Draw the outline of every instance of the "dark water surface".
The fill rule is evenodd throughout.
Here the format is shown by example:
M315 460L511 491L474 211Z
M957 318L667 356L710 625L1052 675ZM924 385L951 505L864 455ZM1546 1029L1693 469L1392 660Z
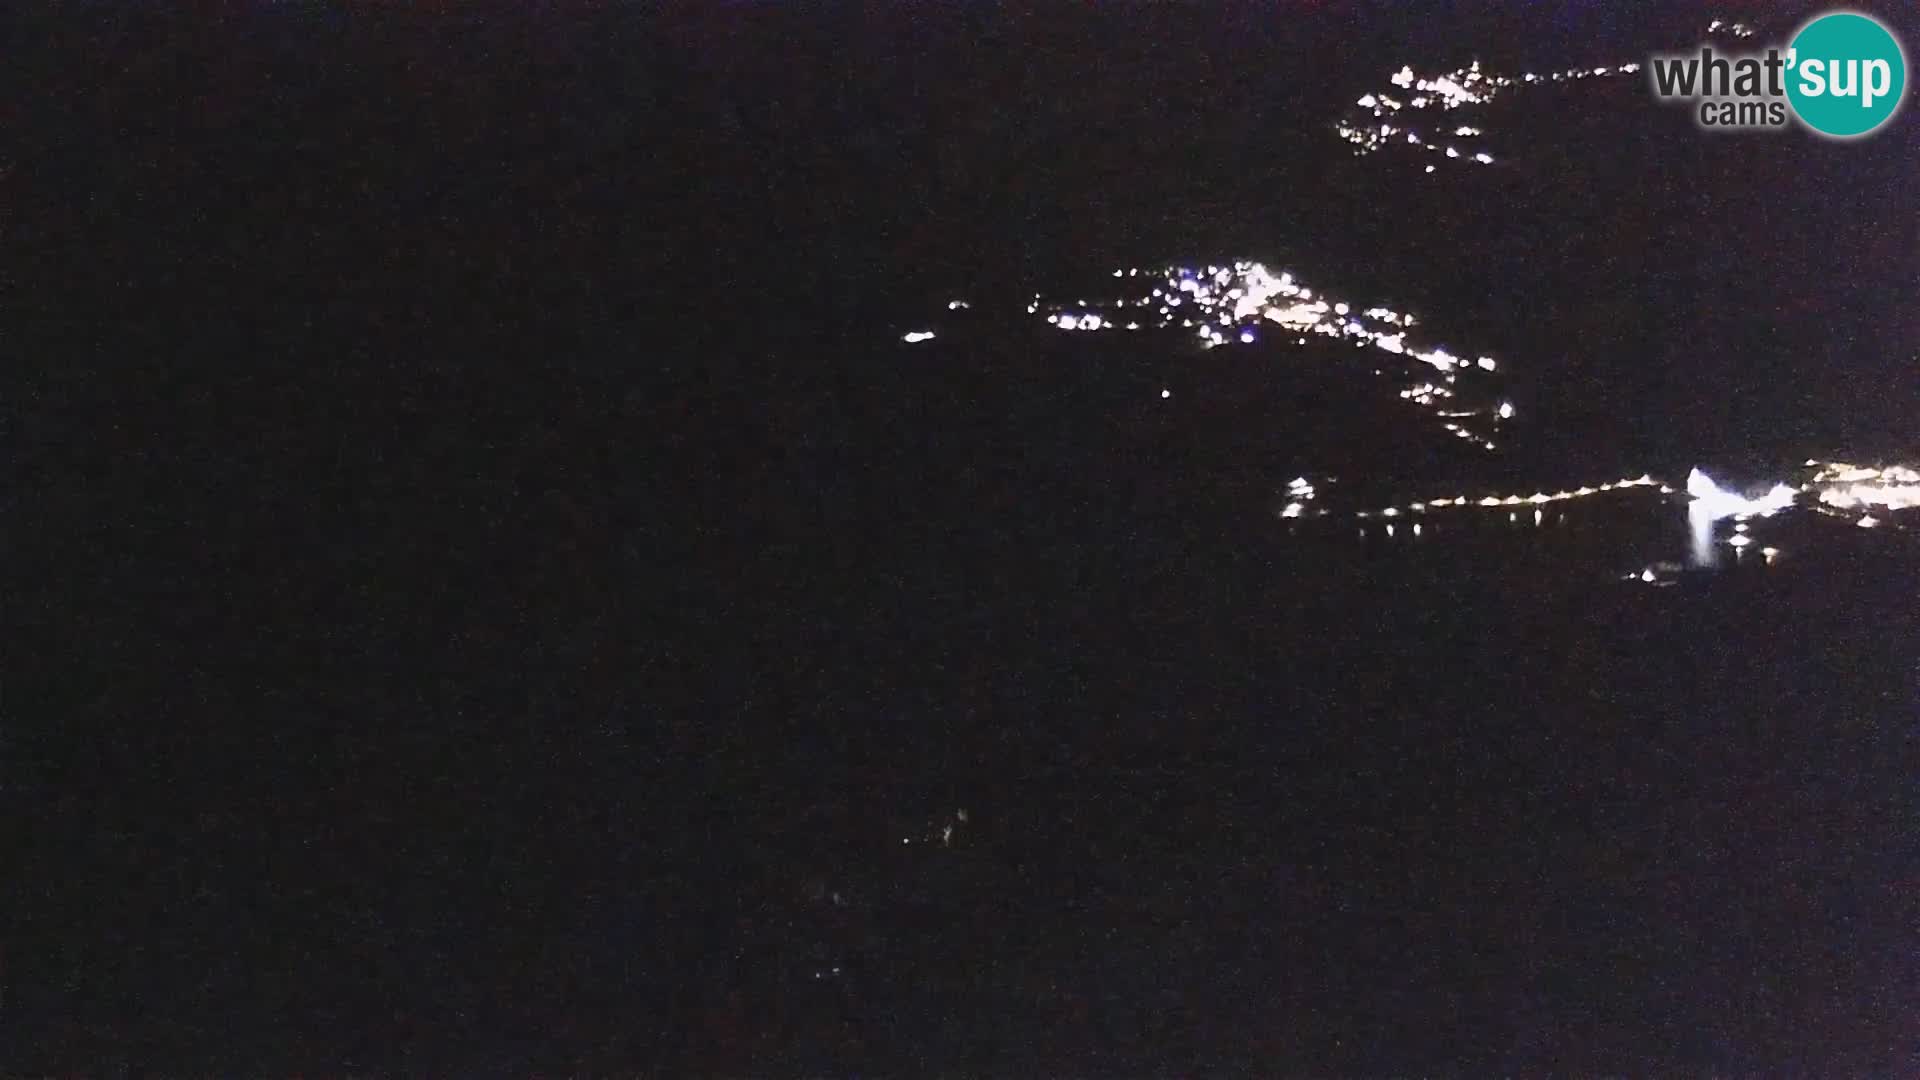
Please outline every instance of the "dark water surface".
M1500 104L1487 119L1502 165L1434 180L1402 162L1352 158L1327 130L1342 107L1400 65L1615 63L1697 43L1705 9L1635 17L1577 3L1535 8L1291 4L1043 13L959 4L494 14L281 8L205 22L119 9L32 19L18 186L26 388L11 398L22 540L3 792L29 827L0 1061L14 1070L798 1073L1899 1074L1915 1069L1920 561L1909 534L1783 523L1781 564L1642 589L1618 575L1685 552L1683 511L1653 498L1545 524L1440 524L1418 542L1273 519L1275 493L1307 460L1355 485L1579 484L1705 464L1761 480L1806 456L1914 454L1920 238L1912 116L1857 146L1782 135L1709 139L1626 83ZM1269 352L1093 342L1027 325L1026 296L1116 266L1243 257L1293 267L1325 288L1418 311L1435 341L1501 357L1522 411L1515 452L1470 476L1346 382ZM964 294L972 320L923 349L900 346L901 330Z

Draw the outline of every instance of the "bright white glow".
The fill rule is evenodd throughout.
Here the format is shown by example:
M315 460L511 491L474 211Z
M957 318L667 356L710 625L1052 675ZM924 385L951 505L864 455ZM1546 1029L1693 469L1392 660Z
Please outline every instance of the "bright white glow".
M1819 466L1812 480L1821 504L1839 509L1850 510L1866 506L1892 511L1920 508L1920 470L1899 465L1882 468L1836 463L1811 462L1809 466Z
M950 300L947 306L949 311L969 309L971 305L964 300Z
M1880 486L1852 485L1853 486L1824 490L1820 496L1820 501L1841 508L1850 508L1861 505L1875 505L1897 510L1920 507L1920 486L1913 485L1892 487Z
M1695 505L1702 506L1712 521L1741 514L1769 514L1792 506L1798 497L1798 491L1784 484L1777 484L1762 497L1749 498L1720 489L1709 476L1696 467L1689 474L1687 490Z
M1163 400L1170 399L1171 395L1170 389L1162 389L1160 396Z
M1712 541L1713 523L1724 518L1752 514L1770 514L1793 505L1799 494L1795 489L1779 483L1765 495L1755 499L1724 491L1702 470L1695 468L1690 473L1686 488L1691 498L1688 507L1693 559L1697 566L1712 566L1715 561ZM1736 542L1736 548L1746 545ZM1735 539L1745 539L1737 534Z
M910 343L918 343L933 339L936 335L930 331L917 331L908 333L903 336L903 341Z
M1499 407L1498 414L1501 419L1511 419L1514 414L1514 409L1510 402L1503 402Z
M1712 543L1714 518L1708 505L1701 501L1689 502L1687 509L1691 544L1690 551L1692 562L1697 567L1710 567L1715 565L1716 558Z

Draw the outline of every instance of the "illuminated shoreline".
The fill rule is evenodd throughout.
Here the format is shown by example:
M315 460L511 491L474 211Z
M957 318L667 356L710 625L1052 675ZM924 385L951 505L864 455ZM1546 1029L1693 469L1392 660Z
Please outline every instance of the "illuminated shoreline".
M1263 263L1243 260L1205 267L1129 268L1112 270L1112 277L1126 283L1127 294L1104 301L1063 303L1036 293L1025 309L1060 330L1075 332L1189 330L1207 350L1232 343L1253 344L1265 338L1302 347L1313 340L1351 343L1431 368L1439 375L1415 380L1411 363L1399 397L1446 418L1445 431L1486 451L1496 449L1491 430L1515 415L1512 403L1487 397L1482 403L1459 408L1460 376L1483 378L1499 370L1498 361L1485 355L1469 360L1439 346L1422 346L1409 340L1408 330L1419 323L1414 316L1377 305L1365 307L1318 293L1286 271L1272 272ZM1470 426L1458 420L1481 418L1482 423Z

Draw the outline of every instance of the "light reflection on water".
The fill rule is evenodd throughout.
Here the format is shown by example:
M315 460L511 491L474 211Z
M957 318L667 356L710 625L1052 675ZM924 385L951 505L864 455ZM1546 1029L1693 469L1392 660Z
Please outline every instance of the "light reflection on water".
M1691 563L1696 567L1709 568L1717 564L1713 544L1713 529L1714 519L1711 508L1698 500L1689 503L1687 514L1692 542L1690 552Z
M1847 532L1882 526L1882 518L1850 518L1864 499L1911 531L1918 525L1907 486L1914 474L1904 467L1867 468L1810 462L1800 484L1776 483L1757 496L1725 491L1704 472L1694 469L1684 493L1649 476L1548 494L1442 498L1377 509L1343 509L1310 503L1290 502L1281 517L1309 519L1304 532L1289 521L1288 538L1309 544L1315 534L1311 521L1356 520L1362 549L1381 553L1422 551L1422 558L1456 558L1506 573L1581 567L1616 579L1663 587L1674 584L1687 566L1697 571L1773 568L1790 545L1823 548L1832 543L1836 526ZM1682 540L1675 526L1684 517L1686 537ZM1530 540L1519 542L1515 529L1525 529ZM1531 506L1530 522L1520 510Z

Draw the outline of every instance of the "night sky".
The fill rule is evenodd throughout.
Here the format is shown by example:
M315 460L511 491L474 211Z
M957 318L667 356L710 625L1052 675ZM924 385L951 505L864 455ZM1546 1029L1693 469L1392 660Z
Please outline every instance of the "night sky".
M65 4L11 17L6 193L10 620L0 760L11 914L0 947L0 1069L10 1073L609 1075L1906 1075L1920 1069L1920 525L1891 466L1920 467L1920 133L1910 107L1869 139L1701 131L1633 74L1548 83L1420 122L1472 151L1356 150L1335 128L1401 69L1519 74L1622 65L1701 46L1716 17L1780 43L1818 7L1763 4L1435 3L997 4ZM1688 535L1694 468L1729 490L1706 539ZM1855 4L1920 42L1910 4ZM1779 482L1796 489L1775 517L1737 503ZM1217 348L1181 321L1230 314Z

